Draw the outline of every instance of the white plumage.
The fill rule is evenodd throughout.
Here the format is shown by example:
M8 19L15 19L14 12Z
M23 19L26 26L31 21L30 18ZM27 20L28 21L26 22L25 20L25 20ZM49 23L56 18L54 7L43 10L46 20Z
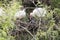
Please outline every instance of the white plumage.
M15 14L15 18L17 18L21 19L27 16L26 15L25 9L19 11Z
M46 13L47 13L45 8L35 8L31 14L30 12L30 16L36 17L34 16L40 17L44 17Z

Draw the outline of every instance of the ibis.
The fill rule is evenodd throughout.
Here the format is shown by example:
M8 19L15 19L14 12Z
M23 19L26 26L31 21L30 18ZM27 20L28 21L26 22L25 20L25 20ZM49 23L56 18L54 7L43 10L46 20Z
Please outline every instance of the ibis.
M27 16L26 15L25 9L17 11L16 15L15 13L15 18L17 18L21 19Z
M30 13L30 16L36 17L34 16L40 17L44 17L47 12L45 8L36 8L33 10L34 11Z

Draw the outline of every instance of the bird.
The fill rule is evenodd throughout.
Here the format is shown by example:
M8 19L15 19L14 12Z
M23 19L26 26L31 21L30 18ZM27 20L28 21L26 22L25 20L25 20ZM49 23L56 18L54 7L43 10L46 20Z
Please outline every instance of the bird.
M36 17L44 17L47 12L45 8L35 8L30 14L30 16L34 17L38 16Z
M25 10L27 9L24 9L17 11L14 16L16 18L22 19L22 18L26 17L26 13Z

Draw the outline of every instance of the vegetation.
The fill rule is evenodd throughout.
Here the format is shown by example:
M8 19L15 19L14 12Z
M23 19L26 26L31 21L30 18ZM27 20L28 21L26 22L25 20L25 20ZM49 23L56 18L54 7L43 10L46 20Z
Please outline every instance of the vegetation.
M34 22L36 23L36 25L35 24L33 26L29 26L28 29L26 28L28 25L31 25L27 22L29 19L27 19L28 18L28 16L23 19L22 18L23 22L24 23L23 26L26 26L26 27L22 27L22 29L24 29L24 31L23 30L21 31L21 29L19 30L19 27L16 28L15 22L16 22L16 18L14 18L15 13L24 5L22 5L22 1L21 0L0 0L0 7L3 10L0 12L0 40L60 40L60 0L50 0L50 5L49 6L47 4L39 2L39 0L38 0L38 3L36 5L42 8L46 8L47 11L47 14L44 17L41 17L40 18L36 16L34 19ZM34 30L34 27L33 26L35 25L35 26L40 26L37 28L37 32L35 28L35 31L34 32L32 32L33 30L30 29L31 27L33 27ZM18 28L18 31L15 30ZM3 15L1 16L1 12ZM30 23L33 24L33 23ZM40 19L42 19L40 20ZM35 20L37 20L35 21ZM37 24L37 23L39 23ZM25 24L27 24L25 25ZM38 25L38 24L40 24ZM30 10L29 10L30 11ZM42 16L42 15L41 15ZM30 29L30 30L29 29Z

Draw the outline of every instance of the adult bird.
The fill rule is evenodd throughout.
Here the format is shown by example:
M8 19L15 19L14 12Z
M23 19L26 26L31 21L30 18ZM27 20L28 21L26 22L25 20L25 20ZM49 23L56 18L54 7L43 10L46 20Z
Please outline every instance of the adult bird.
M36 8L33 10L34 11L30 13L30 16L34 17L38 16L36 17L44 17L46 13L47 13L45 8Z

